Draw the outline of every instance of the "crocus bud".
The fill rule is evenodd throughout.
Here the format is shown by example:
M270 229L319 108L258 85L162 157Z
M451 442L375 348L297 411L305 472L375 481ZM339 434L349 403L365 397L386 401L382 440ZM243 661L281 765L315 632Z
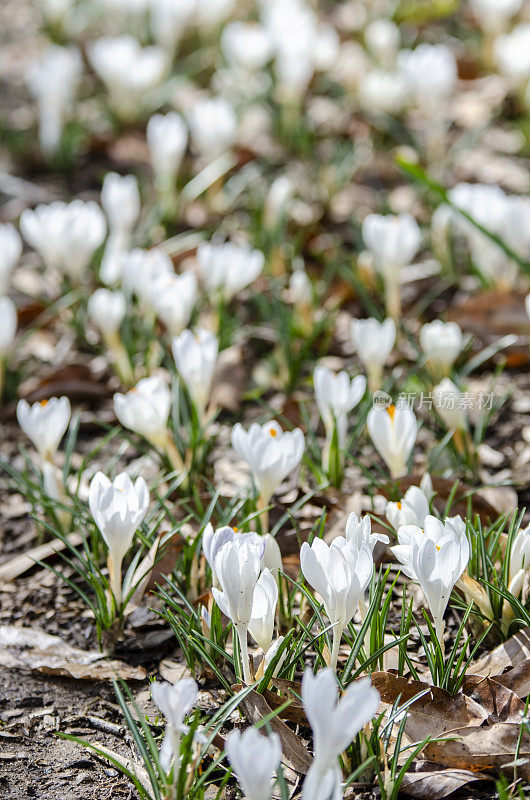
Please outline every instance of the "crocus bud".
M94 323L104 336L114 335L118 332L126 313L126 299L124 294L119 291L113 291L103 288L98 288L90 298L88 302L88 313Z
M148 147L157 185L161 191L166 191L168 187L174 184L186 149L188 134L186 125L182 117L177 112L171 112L165 115L157 114L149 119L146 131Z
M530 566L530 526L519 529L513 540L510 553L508 590L517 597L520 595L523 585L525 574Z
M305 444L302 431L298 428L290 432L284 432L275 420L263 425L254 422L246 432L238 422L232 430L231 439L232 446L241 458L245 460L250 467L252 478L263 504L267 505L274 493L285 479L299 464L302 458Z
M17 310L15 305L9 297L5 296L0 296L0 360L3 360L9 352L14 342L17 328Z
M0 294L5 293L8 288L13 270L21 255L22 251L22 242L19 233L13 225L8 224L0 224Z
M412 485L406 492L401 501L397 502L388 502L385 513L388 520L396 531L403 525L414 525L423 528L426 517L430 514L429 499L421 488Z
M439 320L435 320L430 323L424 324L420 330L419 338L421 347L435 376L441 376L448 375L463 346L463 334L458 324L454 322L445 323Z
M121 277L122 263L125 253L129 250L132 232L140 213L140 198L137 179L132 175L121 176L116 173L108 173L104 179L101 194L101 202L109 223L109 236L101 264L101 278L105 284L115 283Z
M57 151L61 140L64 124L69 117L81 71L81 59L77 49L70 47L61 47L54 45L48 48L37 62L32 65L28 75L28 82L30 90L37 102L39 115L39 142L42 152L46 158L52 157Z
M350 684L338 701L338 689L335 676L331 669L322 669L315 676L311 669L307 667L302 680L302 700L305 712L313 732L314 752L314 760L305 778L302 793L302 800L317 800L321 798L337 798L342 796L342 774L337 762L338 757L351 743L355 737L374 716L379 708L380 696L368 677Z
M128 34L116 37L103 37L88 45L88 56L94 69L105 85L108 91L109 102L114 112L124 121L130 121L142 116L145 111L153 106L152 94L164 81L169 65L169 61L166 51L156 46L142 47L139 41Z
M470 548L464 524L459 516L443 522L430 515L425 518L424 530L411 524L399 527L398 534L399 544L391 549L402 565L402 569L406 576L419 582L431 611L438 639L443 648L443 617L449 601L452 590L468 564L470 553Z
M200 419L203 420L210 397L213 377L217 361L218 349L218 341L216 335L200 327L195 334L189 330L185 330L172 340L172 351L177 369L186 386L196 408Z
M251 636L258 644L265 654L272 645L276 610L278 599L278 585L269 569L265 567L259 577L254 590L251 615L248 628Z
M207 99L201 99L196 102L189 113L188 120L192 141L194 146L200 155L209 161L213 161L231 148L236 141L238 126L236 115L230 103L221 97Z
M169 283L175 276L171 259L160 247L145 250L135 247L130 253L126 254L121 263L122 269L122 287L127 294L136 294L139 299L150 308L154 308L159 303L159 288L162 284L162 278Z
M17 418L21 428L34 445L39 454L43 459L52 461L57 451L62 438L69 424L71 415L70 400L66 397L57 398L53 397L49 400L34 403L31 407L25 399L20 400L17 406Z
M155 311L167 328L170 336L178 336L189 324L193 310L197 300L198 289L197 280L193 272L188 271L177 276L173 272L161 275L154 281L151 301Z
M273 732L268 736L261 735L254 727L249 727L242 733L237 730L232 731L226 738L225 751L231 766L242 788L244 795L249 800L270 800L272 793L274 778L282 757L281 743L278 734Z
M111 591L117 606L122 604L122 584L121 575L123 558L131 547L134 535L144 518L149 504L149 492L143 477L138 478L134 484L126 472L121 473L111 482L101 471L92 478L89 489L89 507L95 522L108 548L108 565Z
M208 32L212 31L228 19L233 11L237 0L196 0L195 7L195 20L197 24L204 32Z
M241 290L253 282L262 271L264 264L264 254L258 250L253 250L246 245L237 244L230 242L220 244L206 243L200 244L197 251L197 260L199 275L209 296L216 298L221 298L228 302Z
M416 221L410 214L392 215L383 216L376 214L369 214L364 220L362 229L363 237L366 246L373 256L377 267L383 277L385 283L386 301L386 309L388 314L395 319L400 316L400 304L399 287L401 270L410 264L418 252L421 242L421 231Z
M355 349L360 359L365 366L368 374L369 388L373 393L381 387L383 373L383 369L394 346L396 338L396 326L394 320L390 318L381 323L375 318L353 320L351 328L352 338Z
M372 407L367 418L367 425L370 436L379 454L388 466L392 478L394 479L407 473L407 463L415 443L417 434L417 422L413 411L408 405L392 405L387 408Z
M371 579L374 564L371 548L365 545L358 549L353 541L338 536L329 546L321 539L315 538L311 546L305 541L300 552L300 563L303 574L307 581L322 598L326 612L333 627L333 644L330 665L336 671L339 648L343 632L353 617Z
M184 721L187 715L196 702L198 695L198 685L192 678L183 678L176 684L154 681L150 687L152 699L166 718L167 725L160 751L160 764L166 772L169 772L174 759L177 763L180 756L180 744L182 733L186 732Z
M212 587L212 593L217 604L223 613L230 618L238 635L245 683L250 684L251 678L248 654L247 632L252 613L252 606L255 587L260 574L260 563L261 555L259 547L246 543L240 544L235 541L229 541L221 547L215 558L214 567L222 590Z
M171 404L171 392L165 381L156 375L139 381L137 385L126 394L116 393L114 397L114 411L120 423L125 427L143 436L156 447L166 448L168 435L168 421Z
M346 525L345 536L346 540L353 543L357 549L366 547L373 553L375 547L378 542L388 544L390 539L384 534L372 533L371 528L371 518L367 515L359 517L353 512L348 516Z
M68 204L61 201L55 201L47 205L38 205L34 210L28 209L24 210L20 218L20 228L27 241L40 255L48 269L57 269L75 281L79 281L87 269L97 249L104 241L106 230L105 218L99 206L91 201L75 200Z
M345 449L347 441L347 433L348 413L361 401L366 389L366 378L360 374L351 380L345 370L336 374L324 366L316 366L313 375L313 379L316 402L326 430L326 441L323 458L324 469L329 473L330 467L331 446L335 429L337 430L337 437L338 447L340 451Z
M449 430L465 430L467 427L467 415L464 407L460 401L461 393L453 382L448 378L444 378L433 390L433 394L434 406L437 412Z

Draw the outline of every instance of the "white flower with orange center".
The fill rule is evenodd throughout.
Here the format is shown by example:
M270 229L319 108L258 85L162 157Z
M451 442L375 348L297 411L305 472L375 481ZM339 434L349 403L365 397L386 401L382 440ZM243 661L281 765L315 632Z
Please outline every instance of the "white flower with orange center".
M392 479L407 474L407 463L415 443L417 434L417 421L413 411L408 405L391 405L386 408L373 406L367 417L367 427L375 447L389 468Z
M70 400L66 397L54 398L35 403L31 407L25 399L20 400L17 406L17 418L20 426L26 435L32 442L41 457L45 460L52 461L57 451L62 438L69 424L71 415Z

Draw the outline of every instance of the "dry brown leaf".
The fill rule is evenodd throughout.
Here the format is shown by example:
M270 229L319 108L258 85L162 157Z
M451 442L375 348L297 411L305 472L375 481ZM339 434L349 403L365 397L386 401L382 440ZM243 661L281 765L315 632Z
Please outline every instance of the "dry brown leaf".
M276 716L270 722L271 729L277 733L281 741L283 758L287 765L299 773L306 774L312 762L312 757L299 738L288 726ZM241 706L247 718L251 724L256 724L270 714L272 710L263 696L253 690L241 701ZM237 691L244 687L237 685L233 689Z
M492 780L491 776L481 773L477 773L466 770L453 769L447 770L440 770L436 769L422 772L407 772L403 778L400 788L403 793L412 797L429 800L440 800L472 782L483 780Z
M447 741L434 741L427 745L425 749L426 757L439 764L460 769L468 769L472 771L493 771L513 763L521 731L521 724L505 723L490 726L465 728L455 733L455 737ZM520 741L518 775L526 779L530 779L530 737L529 733L524 733Z
M283 719L288 720L297 724L308 726L309 724L302 704L298 698L301 694L301 683L280 679L273 679L270 684L277 689L278 693L268 690L264 691L264 697L273 710L281 706L287 701L291 704L278 715Z
M130 614L140 605L145 593L160 583L163 575L171 575L178 555L184 545L184 540L179 532L175 530L174 534L162 533L158 536L147 554L138 565L129 586L137 586L126 608L126 615Z
M159 665L159 672L161 677L173 684L177 683L184 678L192 677L191 671L189 669L186 665L169 658L168 658L161 661Z
M495 649L470 665L468 670L471 674L498 678L507 668L514 667L526 662L530 659L530 628L525 628L500 645ZM509 687L514 691L513 687Z
M35 561L42 561L65 549L66 545L60 539L55 539L52 541L35 547L23 554L14 557L0 566L0 581L8 582L13 580L28 570L35 566ZM67 537L69 542L74 546L78 546L82 541L82 535L78 533L72 533Z
M464 693L485 708L489 714L488 722L519 722L525 710L525 704L513 691L501 683L490 678L467 674L462 688Z
M487 710L470 698L462 694L454 697L444 690L419 681L407 681L406 679L387 672L374 672L372 676L372 683L378 690L384 703L393 704L400 695L400 704L404 703L428 688L428 693L420 697L409 707L406 725L407 736L413 741L420 741L428 736L435 737L443 736L450 732L468 726L478 726L488 718Z
M517 666L509 670L495 679L497 683L501 684L516 694L519 698L524 699L530 694L530 659L518 664Z
M121 661L108 659L98 652L86 651L72 647L58 637L50 635L38 630L7 625L0 627L0 667L35 671L43 674L94 680L110 680L117 677L127 680L144 680L147 672L141 667L132 667Z

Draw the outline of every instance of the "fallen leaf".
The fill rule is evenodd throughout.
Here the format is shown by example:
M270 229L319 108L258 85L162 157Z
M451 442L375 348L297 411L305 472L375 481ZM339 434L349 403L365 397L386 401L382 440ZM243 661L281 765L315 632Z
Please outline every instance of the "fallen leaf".
M289 767L302 774L306 774L313 760L310 754L298 736L282 721L277 716L270 720L270 728L278 734L281 741L283 758ZM241 706L250 724L257 724L264 718L271 714L272 710L263 696L253 690L241 701ZM233 689L237 691L244 687L237 685Z
M472 674L498 678L507 668L514 667L526 662L530 659L530 628L525 628L500 645L496 649L469 665L469 672Z
M488 722L508 722L519 723L525 710L525 703L510 689L494 679L468 674L465 679L462 689L465 694L474 700L487 710L489 715Z
M109 659L99 652L82 650L71 646L58 637L50 635L38 630L7 625L0 627L0 666L12 669L30 670L49 675L56 675L78 679L103 680L110 680L117 677L127 680L144 680L147 672L141 667L132 667L121 661Z
M173 684L177 683L184 678L192 677L191 673L187 665L168 658L161 661L159 665L159 672L161 677Z
M137 586L126 608L126 615L130 615L133 611L139 607L145 593L160 583L163 575L170 575L173 571L177 557L184 545L184 540L178 531L168 534L167 532L159 534L147 554L138 565L131 579L129 586Z
M491 776L466 770L451 769L446 771L437 769L421 772L409 772L405 774L400 786L400 791L412 797L419 798L426 798L426 800L440 800L472 782L483 780L492 780Z
M452 696L444 690L419 681L411 681L387 672L374 672L372 676L372 685L379 690L382 701L388 704L393 704L399 696L401 705L427 689L427 693L419 698L409 707L406 725L406 732L411 741L420 741L429 736L438 737L467 726L477 726L488 718L487 710L470 698L463 694Z
M530 659L518 664L518 665L499 676L495 678L495 681L505 686L523 700L530 694Z
M505 723L490 726L465 728L455 733L455 738L445 741L436 741L429 743L425 749L426 757L440 764L473 771L494 770L507 766L513 762L518 744L520 762L518 768L519 777L530 779L530 735L524 732L520 742L521 724Z
M35 547L23 554L19 555L0 565L0 581L8 582L13 580L36 565L35 561L42 561L64 550L66 546L59 538L52 541ZM78 533L73 533L68 536L68 541L74 546L78 546L82 541L82 535Z

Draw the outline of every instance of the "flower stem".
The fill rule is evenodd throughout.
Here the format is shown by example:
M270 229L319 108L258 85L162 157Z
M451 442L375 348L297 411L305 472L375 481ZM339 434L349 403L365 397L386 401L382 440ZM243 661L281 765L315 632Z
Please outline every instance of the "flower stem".
M164 448L168 458L175 470L180 471L184 471L184 464L181 456L178 450L171 434L168 429L166 440L164 444Z
M268 532L269 522L269 512L267 507L268 503L262 495L260 495L257 500L256 506L259 513L259 517L262 535Z
M134 377L133 372L127 352L117 332L106 334L105 338L107 346L112 356L117 375L127 388L134 384Z
M250 664L248 652L247 635L247 626L237 626L237 632L240 648L241 659L243 671L244 682L248 685L252 684L252 679L250 669Z
M339 649L342 637L344 626L337 624L333 630L333 639L331 657L330 666L336 673L337 667Z
M387 314L397 322L401 316L401 300L399 283L395 274L390 275L386 274L384 279L385 287L385 306Z

